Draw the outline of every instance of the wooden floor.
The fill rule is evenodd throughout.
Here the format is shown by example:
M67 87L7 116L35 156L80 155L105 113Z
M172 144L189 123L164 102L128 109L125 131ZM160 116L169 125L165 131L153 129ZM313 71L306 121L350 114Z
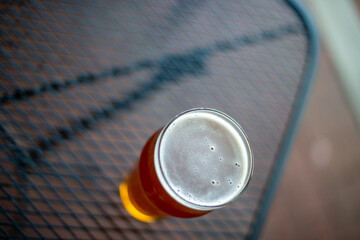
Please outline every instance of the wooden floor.
M360 132L347 104L339 82L326 51L323 48L318 72L299 131L271 208L261 235L261 240L283 239L360 239Z

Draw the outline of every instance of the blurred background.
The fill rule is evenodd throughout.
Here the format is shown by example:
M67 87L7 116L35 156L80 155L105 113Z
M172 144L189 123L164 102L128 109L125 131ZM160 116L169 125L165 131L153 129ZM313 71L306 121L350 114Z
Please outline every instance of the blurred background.
M305 3L316 22L321 40L321 55L315 80L293 149L290 155L262 232L261 239L360 239L360 136L359 132L360 94L360 76L359 72L360 52L360 30L359 17L360 1L340 0L309 0Z
M291 108L297 108L298 102L293 103L308 52L307 35L299 26L300 19L284 0L238 1L232 6L224 1L105 1L20 1L0 1L1 71L7 74L1 75L0 148L0 237L61 239L65 238L160 239L249 239L262 211L264 191L271 182L268 177L283 134ZM360 2L353 0L298 0L304 2L317 24L321 41L321 53L316 77L303 115L298 133L261 233L260 239L360 239L360 109L360 74L358 66L360 62ZM242 123L254 145L257 167L251 185L240 199L227 207L198 219L169 219L150 225L138 222L129 216L122 206L117 188L136 163L144 142L156 130L177 113L195 106L206 106L221 109ZM234 81L241 73L242 81Z

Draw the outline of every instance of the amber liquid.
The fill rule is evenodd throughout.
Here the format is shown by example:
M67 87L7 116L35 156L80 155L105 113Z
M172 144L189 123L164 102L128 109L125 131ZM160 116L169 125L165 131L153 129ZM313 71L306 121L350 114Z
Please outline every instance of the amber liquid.
M197 210L189 208L179 203L168 194L161 184L156 173L154 163L154 150L157 138L162 130L160 129L151 136L144 147L141 154L139 163L132 172L127 181L120 185L120 194L124 205L128 212L135 218L144 222L151 222L159 218L162 218L167 216L171 216L183 218L191 218L198 217L210 212L210 211Z

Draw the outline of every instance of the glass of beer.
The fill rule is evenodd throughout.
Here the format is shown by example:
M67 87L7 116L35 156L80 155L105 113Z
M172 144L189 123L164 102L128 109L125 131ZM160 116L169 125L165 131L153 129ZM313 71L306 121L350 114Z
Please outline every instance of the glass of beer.
M206 108L195 108L181 113L174 118L164 127L153 134L146 143L142 151L139 162L125 182L121 183L119 188L122 201L127 211L135 218L144 222L151 222L157 219L170 216L184 218L192 218L201 216L222 207L236 199L248 184L253 172L253 154L247 137L241 126L229 116L217 110Z

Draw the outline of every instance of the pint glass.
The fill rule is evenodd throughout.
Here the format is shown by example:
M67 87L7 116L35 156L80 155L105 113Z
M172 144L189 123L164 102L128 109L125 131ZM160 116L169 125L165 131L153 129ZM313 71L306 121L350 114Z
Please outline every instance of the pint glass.
M248 139L244 131L236 121L229 116L217 110L205 108L196 108L184 112L178 115L164 127L153 134L146 143L142 151L139 162L125 182L121 183L119 188L121 198L126 209L134 218L144 222L151 222L159 218L170 216L184 218L198 217L222 207L236 199L248 184L253 172L253 156Z

